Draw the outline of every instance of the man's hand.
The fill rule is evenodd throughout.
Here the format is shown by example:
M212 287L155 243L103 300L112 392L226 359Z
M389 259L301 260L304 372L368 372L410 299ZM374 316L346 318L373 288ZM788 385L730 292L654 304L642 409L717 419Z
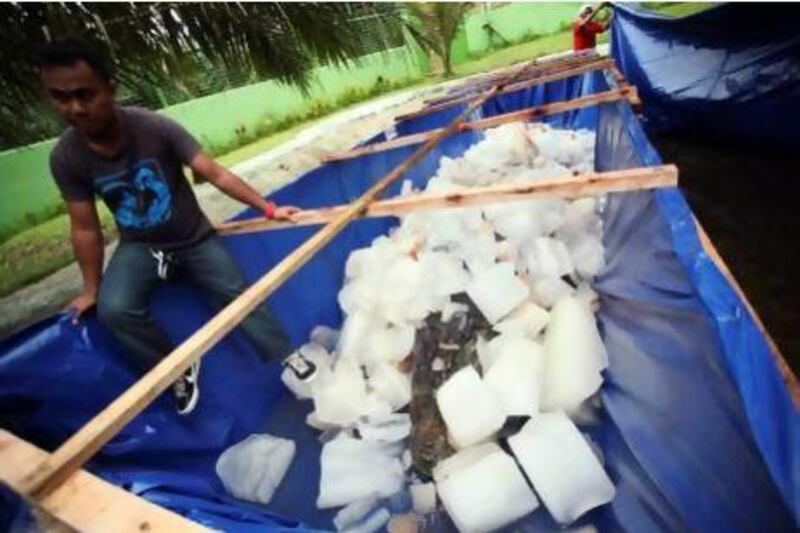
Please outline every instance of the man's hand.
M71 315L73 324L77 324L82 315L96 305L97 295L95 292L89 291L85 291L77 297L66 307L65 311Z
M73 300L66 310L72 317L73 324L77 323L79 319L84 313L95 305L102 275L103 257L104 252L102 231L94 201L89 200L85 201L67 201L67 207L71 224L71 240L83 279L83 293Z
M273 218L277 220L283 220L287 221L294 222L294 214L300 211L299 207L288 205L283 206L277 206L274 211Z

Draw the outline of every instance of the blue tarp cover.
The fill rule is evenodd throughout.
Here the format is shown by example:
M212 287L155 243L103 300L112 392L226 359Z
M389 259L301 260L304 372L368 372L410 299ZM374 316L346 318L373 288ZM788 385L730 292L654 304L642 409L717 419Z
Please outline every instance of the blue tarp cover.
M800 32L798 28L800 6L796 3L743 2L723 4L690 16L676 18L639 10L632 4L615 4L615 14L612 26L612 54L629 81L636 85L645 104L644 113L653 126L660 129L677 129L709 135L774 142L790 147L800 146Z
M800 421L763 337L740 300L701 248L686 201L677 189L611 195L605 221L607 266L595 282L602 301L598 319L611 359L602 391L605 410L601 423L584 428L602 446L607 470L618 488L614 501L581 519L607 531L774 531L793 530L797 523ZM315 431L304 424L311 405L291 399L280 383L278 365L261 361L244 335L235 330L204 357L201 401L195 414L186 418L175 416L169 397L160 398L116 436L88 465L91 471L157 503L207 525L229 531L296 529L331 529L332 511L318 511L314 504L318 492L320 444ZM113 340L93 318L75 327L63 317L53 317L0 344L0 426L51 450L135 380ZM342 318L336 299L348 253L389 230L398 221L389 218L355 221L285 283L268 301L297 345L305 340L314 324L340 325ZM219 452L248 435L262 431L296 440L298 454L268 509L228 498L212 470ZM274 200L311 208L349 202L416 149L404 147L318 167L271 196ZM590 128L597 133L596 164L598 171L661 163L627 103L612 103L547 118L555 127ZM227 237L225 243L251 281L256 279L311 235L316 228L293 229ZM596 72L493 98L474 114L476 118L609 89L609 80ZM179 343L211 316L204 299L189 287L176 283L160 288L153 303L157 319ZM481 136L477 131L450 136L406 175L420 186L433 174L442 155L458 156ZM443 125L453 112L446 111L398 124L397 130L407 134ZM544 511L522 522L547 529L556 527ZM398 194L399 182L386 196Z

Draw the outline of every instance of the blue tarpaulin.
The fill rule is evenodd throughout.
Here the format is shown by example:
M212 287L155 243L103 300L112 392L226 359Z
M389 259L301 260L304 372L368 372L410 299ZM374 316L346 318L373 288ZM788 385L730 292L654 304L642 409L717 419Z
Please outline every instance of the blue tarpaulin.
M611 195L605 218L606 267L594 285L602 300L598 320L611 359L602 393L605 410L601 422L585 429L602 448L607 469L618 490L613 503L590 512L580 523L592 523L606 531L789 531L797 525L800 466L800 421L766 342L736 294L702 250L687 203L677 189ZM316 432L304 424L310 405L291 399L281 386L277 364L262 362L247 339L237 330L212 349L203 362L201 403L189 418L176 417L168 398L158 399L105 447L88 466L93 472L148 499L212 527L233 531L296 529L331 529L332 511L318 511L314 504L318 492L320 444ZM92 319L77 327L56 316L0 344L0 426L51 450L134 381L112 338ZM389 230L398 221L388 218L355 221L295 274L268 301L296 344L302 343L317 323L337 327L343 318L336 299L348 254ZM295 439L298 454L268 508L247 504L226 496L212 469L219 452L250 434L264 432ZM416 149L404 147L320 166L271 196L275 201L311 208L350 202ZM596 164L598 171L659 164L659 159L627 103L607 104L546 118L553 126L591 129L597 133ZM225 243L252 282L316 231L313 227L225 237ZM474 114L476 118L609 89L605 74L595 72L493 98ZM201 296L189 287L175 283L159 289L154 300L155 317L179 343L212 315ZM458 156L482 136L478 131L450 136L406 175L419 186L433 175L442 156ZM448 112L405 121L396 130L408 133L442 126ZM545 528L556 527L544 511L522 522ZM386 195L397 194L399 182Z
M644 113L654 128L687 131L709 136L774 142L789 147L800 146L800 43L797 21L800 17L800 5L795 3L743 2L723 4L692 15L676 18L638 9L632 4L616 4L611 40L612 54L628 80L636 86L645 105Z

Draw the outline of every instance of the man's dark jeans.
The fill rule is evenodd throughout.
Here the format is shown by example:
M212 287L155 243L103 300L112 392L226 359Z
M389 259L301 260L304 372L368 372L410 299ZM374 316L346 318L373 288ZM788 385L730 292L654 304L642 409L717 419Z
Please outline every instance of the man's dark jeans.
M97 304L99 318L116 336L141 370L148 370L173 350L174 346L162 329L152 320L149 310L151 294L160 281L157 271L157 263L149 246L141 243L121 242L115 252L103 276ZM212 235L195 245L172 251L175 262L173 276L187 279L204 291L210 298L210 302L215 309L220 309L240 294L247 287L244 278L216 235ZM290 353L289 340L284 330L263 303L239 324L265 358L283 358Z

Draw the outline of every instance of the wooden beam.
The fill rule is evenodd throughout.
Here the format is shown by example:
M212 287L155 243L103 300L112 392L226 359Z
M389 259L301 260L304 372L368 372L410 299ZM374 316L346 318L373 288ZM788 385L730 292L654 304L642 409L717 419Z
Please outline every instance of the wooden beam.
M415 211L491 204L520 201L548 197L576 198L605 193L678 186L678 170L673 164L616 171L567 176L523 184L504 184L469 188L453 193L426 193L399 197L371 203L360 216L366 218L404 215ZM325 208L306 210L297 213L295 222L267 220L262 218L224 223L215 227L220 235L239 234L301 226L324 224L340 215L349 206L340 205Z
M566 101L546 104L496 116L465 123L460 127L458 131L479 130L495 127L506 123L518 121L528 121L546 116L575 110L605 103L610 103L625 100L631 101L637 99L637 92L635 87L627 87L589 95Z
M83 470L79 470L57 489L40 500L28 500L44 512L47 516L75 530L83 532L115 532L170 531L205 532L210 530L192 521L130 493ZM0 429L0 483L22 494L22 482L31 466L42 462L50 454L7 431Z
M744 305L746 310L750 315L758 328L764 336L766 340L771 353L774 358L794 404L795 408L800 408L800 383L797 377L792 371L781 351L769 333L742 289L701 225L695 216L694 220L699 239L706 253L740 298Z
M482 79L466 83L461 87L447 95L433 99L425 100L423 109L398 117L400 119L409 117L413 115L424 114L432 112L432 107L443 105L451 105L468 100L491 85L494 80L488 79ZM514 84L520 84L528 82L533 82L539 78L560 72L569 69L577 68L607 59L599 56L595 56L590 58L563 63L550 66L542 66L535 64Z
M593 61L575 66L571 67L554 70L508 86L497 94L499 95L506 94L550 82L568 78L597 70L609 69L614 65L613 60L606 58L598 58ZM397 116L395 120L399 121L418 117L444 110L445 110L470 100L472 96L467 95L454 98L422 109Z
M617 84L617 85L621 87L629 84L624 75L615 63L614 63L610 70L611 75L614 80Z
M581 97L571 100L546 104L470 122L464 122L453 133L490 128L509 122L528 120L600 104L618 101L625 99L632 103L638 100L636 88L632 86L624 87ZM362 146L342 152L332 152L321 158L326 162L340 161L405 146L421 143L441 133L442 129L435 129L429 131L395 138L388 141Z
M634 86L628 82L624 75L615 63L614 63L610 69L611 76L618 88L630 88ZM635 95L630 101L631 105L635 112L641 112L643 103L636 92Z
M531 62L531 66L525 76L519 76L520 80L530 77L534 77L563 68L578 66L604 57L597 54L595 50L587 50L547 59L536 58ZM481 86L490 86L502 77L506 76L505 72L515 67L513 66L496 70L487 74L470 78L453 90L447 95L423 100L426 105L436 105L464 95L470 91L473 96L480 90Z
M502 83L481 95L447 127L418 149L406 160L380 179L342 213L307 240L258 280L115 400L58 448L53 454L46 458L27 476L19 484L24 493L40 498L52 492L77 470L130 421L176 380L186 369L203 355L281 285L285 280L339 233L349 222L361 214L374 199L396 181L455 129L471 113L503 87ZM526 65L507 80L509 84L525 72Z

